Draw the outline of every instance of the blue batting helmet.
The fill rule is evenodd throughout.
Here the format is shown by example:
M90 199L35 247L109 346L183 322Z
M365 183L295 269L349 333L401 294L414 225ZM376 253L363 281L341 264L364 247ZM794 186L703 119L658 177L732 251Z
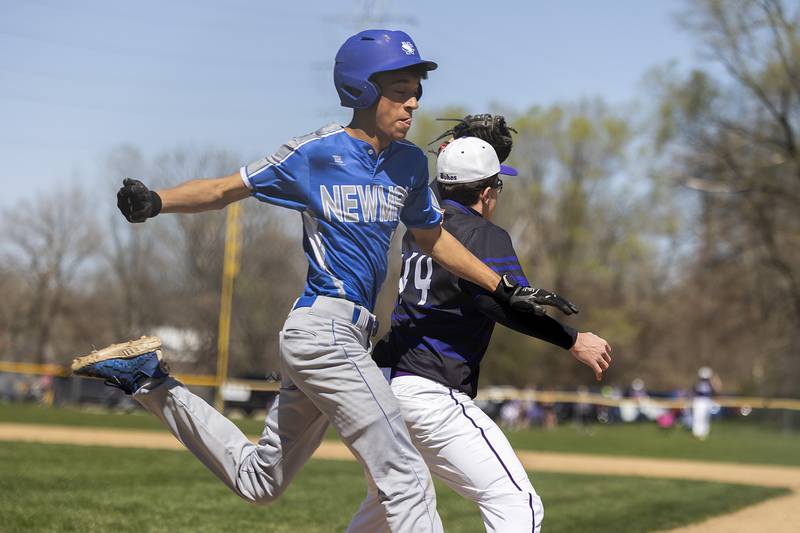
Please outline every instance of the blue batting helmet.
M368 108L376 102L380 94L379 87L369 79L376 73L396 70L419 65L426 71L435 70L438 65L434 62L422 60L416 46L410 36L402 31L376 29L363 31L347 39L337 52L334 69L334 83L343 107L356 108Z

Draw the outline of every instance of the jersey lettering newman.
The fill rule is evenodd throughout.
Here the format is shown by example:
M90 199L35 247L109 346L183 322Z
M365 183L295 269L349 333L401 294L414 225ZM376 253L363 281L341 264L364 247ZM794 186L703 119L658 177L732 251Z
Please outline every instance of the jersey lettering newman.
M387 255L392 235L401 221L409 228L430 228L440 224L442 215L428 184L427 158L421 149L406 141L395 141L378 154L368 143L350 136L340 125L330 124L311 134L291 140L275 153L242 168L240 176L258 200L301 211L304 231L303 244L309 267L303 298L306 302L320 295L343 298L372 310L387 270Z
M320 195L324 216L329 222L335 218L339 221L348 223L395 222L400 221L400 211L408 194L407 188L401 186L365 185L320 185Z

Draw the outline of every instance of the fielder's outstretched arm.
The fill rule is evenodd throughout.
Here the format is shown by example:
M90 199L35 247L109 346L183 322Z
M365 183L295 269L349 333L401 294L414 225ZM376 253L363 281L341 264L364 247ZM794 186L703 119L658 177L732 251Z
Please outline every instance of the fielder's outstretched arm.
M546 315L538 315L516 311L506 304L500 303L493 297L487 294L471 290L467 286L467 290L473 294L473 302L477 309L496 322L516 331L532 337L540 339L570 351L575 358L592 369L596 380L600 381L604 372L611 366L611 348L606 340L590 332L580 332Z

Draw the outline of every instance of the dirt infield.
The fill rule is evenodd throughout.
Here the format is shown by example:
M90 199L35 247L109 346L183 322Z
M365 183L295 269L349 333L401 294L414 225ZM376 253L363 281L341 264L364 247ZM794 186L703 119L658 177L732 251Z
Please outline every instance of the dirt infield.
M742 509L737 512L673 531L684 533L731 533L761 531L776 533L800 531L800 518L794 511L800 507L800 468L690 461L540 452L519 451L518 455L526 468L533 472L540 471L587 474L674 478L792 488L791 494ZM63 426L50 426L0 423L0 441L13 441L175 450L180 450L184 447L170 434L162 432ZM345 446L338 442L324 441L313 457L320 459L352 460L353 456Z

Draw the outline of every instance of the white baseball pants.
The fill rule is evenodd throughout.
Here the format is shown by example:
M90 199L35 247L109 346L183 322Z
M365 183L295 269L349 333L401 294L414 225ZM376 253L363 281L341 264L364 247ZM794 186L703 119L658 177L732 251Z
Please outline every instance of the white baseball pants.
M539 533L544 515L542 502L533 487L523 467L501 429L465 394L419 376L400 376L392 379L391 385L414 443L433 474L462 496L478 504L487 532L508 533L525 532ZM368 494L350 525L347 533L387 531L387 525L373 484L368 484Z
M413 445L390 386L369 355L370 337L363 313L368 312L344 300L319 297L311 307L300 308L291 312L281 332L281 371L283 378L278 398L269 409L263 434L257 444L253 444L234 424L173 378L148 383L133 395L145 408L157 416L183 444L238 496L255 503L269 503L278 498L319 445L330 422L364 468L368 482L376 496L376 512L381 514L383 522L393 532L439 532L443 530L438 514L432 481L422 458Z
M710 431L711 412L713 403L711 398L698 396L693 399L692 420L692 430L693 436L702 439L706 439Z

